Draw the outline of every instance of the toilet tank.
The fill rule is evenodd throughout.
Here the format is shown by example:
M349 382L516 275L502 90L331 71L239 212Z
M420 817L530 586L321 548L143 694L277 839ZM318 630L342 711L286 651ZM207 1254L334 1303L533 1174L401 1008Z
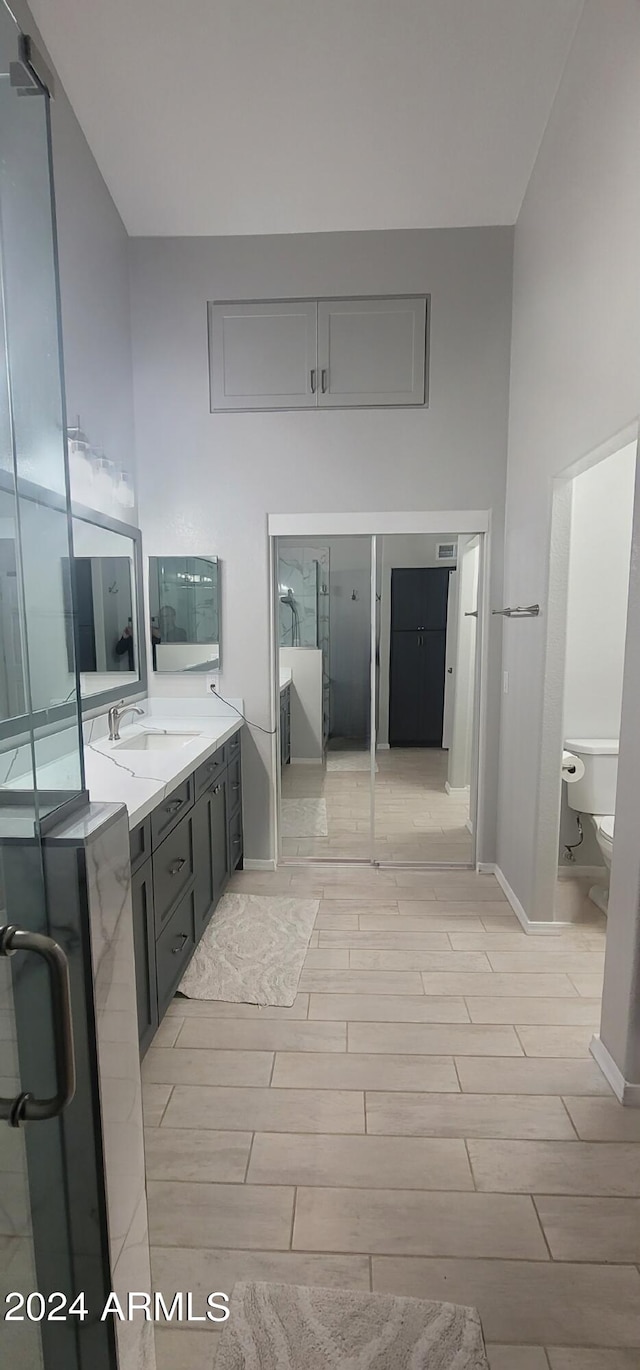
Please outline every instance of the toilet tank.
M615 813L619 741L614 739L568 738L564 744L565 749L580 758L585 768L584 776L578 781L567 785L567 801L571 808L586 814L610 815Z

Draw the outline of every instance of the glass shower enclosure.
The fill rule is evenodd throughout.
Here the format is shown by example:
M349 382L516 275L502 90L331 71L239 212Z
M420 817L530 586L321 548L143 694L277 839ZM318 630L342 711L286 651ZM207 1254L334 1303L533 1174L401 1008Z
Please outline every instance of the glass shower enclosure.
M95 1249L96 1216L103 1200L93 1184L96 1135L88 1126L80 1152L72 1147L68 1118L97 1117L95 1044L87 1036L87 986L78 949L89 932L76 918L71 891L66 908L51 897L47 872L47 836L58 823L86 806L79 686L74 650L76 619L65 586L72 550L53 194L48 72L5 4L0 2L0 1363L22 1370L109 1370L116 1365L113 1331L101 1327L97 1310L104 1291L105 1264Z

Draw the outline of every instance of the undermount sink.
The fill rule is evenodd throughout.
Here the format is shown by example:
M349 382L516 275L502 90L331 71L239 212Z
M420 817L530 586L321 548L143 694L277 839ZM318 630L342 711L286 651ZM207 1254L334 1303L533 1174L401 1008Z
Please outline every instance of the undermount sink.
M156 733L144 732L133 737L124 739L114 746L113 750L136 751L169 751L178 749L201 734L194 732L181 732L177 733L161 732Z

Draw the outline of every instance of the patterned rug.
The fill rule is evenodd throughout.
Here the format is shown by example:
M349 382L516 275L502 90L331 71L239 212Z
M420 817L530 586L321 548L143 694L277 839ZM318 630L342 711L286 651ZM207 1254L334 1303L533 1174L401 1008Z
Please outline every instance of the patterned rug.
M215 1370L244 1370L259 1366L261 1370L376 1370L488 1370L479 1315L473 1308L382 1294L266 1283L235 1284L231 1301L231 1316L221 1336Z
M318 837L328 836L328 824L326 800L322 798L302 797L300 798L282 798L281 803L281 833L283 837L295 838Z
M179 985L178 993L193 999L226 1001L289 1007L293 1005L302 968L319 905L319 900L304 900L279 896L262 896L226 893L220 902Z

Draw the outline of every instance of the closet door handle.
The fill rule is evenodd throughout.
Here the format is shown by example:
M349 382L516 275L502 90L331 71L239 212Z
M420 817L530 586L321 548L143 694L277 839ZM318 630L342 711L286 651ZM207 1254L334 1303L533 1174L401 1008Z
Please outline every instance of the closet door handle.
M314 394L316 393L316 379L317 373L315 368L312 368L310 372L310 383L311 393Z
M321 389L323 394L327 392L328 386L328 368L322 368L321 373Z

